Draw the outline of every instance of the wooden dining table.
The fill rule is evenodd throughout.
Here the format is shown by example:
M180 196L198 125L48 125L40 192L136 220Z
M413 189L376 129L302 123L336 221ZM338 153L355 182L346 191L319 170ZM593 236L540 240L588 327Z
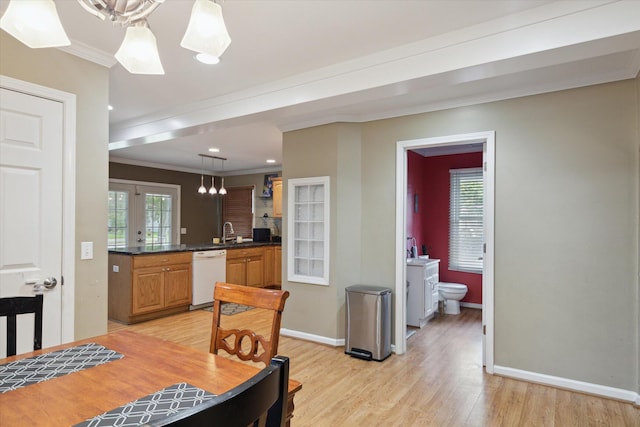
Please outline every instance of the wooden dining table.
M260 368L164 340L129 331L120 331L16 356L0 359L0 365L4 366L15 361L26 359L23 364L35 360L33 368L37 367L37 356L62 350L74 351L81 346L93 343L112 351L115 359L99 365L89 367L40 382L19 387L0 394L0 426L72 426L178 383L187 383L217 396L244 382L259 372ZM302 384L290 378L287 417L287 426L293 414L295 393L301 389Z

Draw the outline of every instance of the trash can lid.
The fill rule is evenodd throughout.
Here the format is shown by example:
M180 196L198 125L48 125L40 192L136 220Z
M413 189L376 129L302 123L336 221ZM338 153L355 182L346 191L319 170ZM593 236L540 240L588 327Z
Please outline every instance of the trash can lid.
M377 295L381 295L392 292L392 289L388 288L371 286L367 285L357 284L359 285L353 285L346 288L346 292L353 293L360 293Z

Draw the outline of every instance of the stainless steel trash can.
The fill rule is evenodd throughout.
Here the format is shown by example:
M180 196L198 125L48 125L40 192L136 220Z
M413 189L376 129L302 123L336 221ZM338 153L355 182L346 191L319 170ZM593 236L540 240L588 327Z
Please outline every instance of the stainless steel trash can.
M390 316L391 308L391 289L361 285L354 285L346 288L346 328L345 353L355 357L369 360L384 361L391 353L391 344L390 340L391 326Z

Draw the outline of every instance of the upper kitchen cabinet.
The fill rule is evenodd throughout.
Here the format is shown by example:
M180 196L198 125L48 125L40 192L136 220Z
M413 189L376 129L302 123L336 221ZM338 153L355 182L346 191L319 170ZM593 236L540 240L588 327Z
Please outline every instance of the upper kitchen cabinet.
M272 198L273 196L273 217L282 217L282 177L272 178L273 187L272 188L273 193Z

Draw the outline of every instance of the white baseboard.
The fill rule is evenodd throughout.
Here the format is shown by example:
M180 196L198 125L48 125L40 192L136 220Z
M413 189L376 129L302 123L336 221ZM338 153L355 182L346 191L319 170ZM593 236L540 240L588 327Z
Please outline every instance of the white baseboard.
M345 339L335 339L331 338L299 331L291 330L285 328L281 328L280 333L282 336L286 336L305 340L337 347L345 345Z
M637 405L640 403L640 397L637 392L616 388L559 377L494 365L494 373L498 375L523 380L530 382L571 390L633 403Z
M482 304L465 302L460 302L460 306L463 307L465 307L477 309L481 309L483 308Z

